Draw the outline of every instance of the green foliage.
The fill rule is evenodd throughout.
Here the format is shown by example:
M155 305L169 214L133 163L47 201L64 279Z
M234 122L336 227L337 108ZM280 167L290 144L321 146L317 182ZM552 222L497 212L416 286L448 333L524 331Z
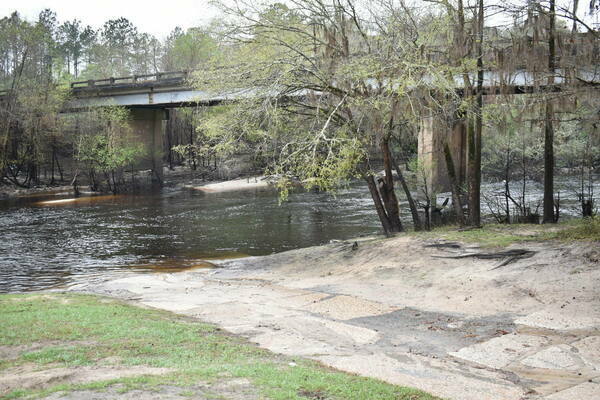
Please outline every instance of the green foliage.
M127 109L115 106L98 109L90 112L85 117L85 133L80 136L77 145L76 159L88 166L88 168L103 172L114 171L134 163L144 154L144 149L142 144L138 142L132 137L129 125L129 113Z
M218 49L216 41L204 30L200 28L190 28L187 32L176 37L173 41L168 51L173 63L173 69L194 69L200 66L203 62L212 57L216 54Z
M484 107L484 118L487 123L483 152L482 171L487 181L505 181L513 184L508 194L509 208L516 208L520 214L525 214L525 207L535 207L535 204L527 204L528 191L531 186L530 182L541 182L544 168L544 108L538 97L523 95L516 99L501 99ZM596 118L592 107L584 103L575 109L571 105L554 119L554 136L555 176L567 176L557 189L563 192L576 193L580 201L594 199L594 183L600 163L600 136L595 122ZM505 200L498 202L492 196L486 199L490 209L503 209L497 210L504 220L511 210L506 210Z
M374 173L370 160L382 139L395 135L413 135L422 112L447 106L438 102L431 102L421 87L433 87L447 95L448 101L455 98L454 84L447 66L424 54L423 47L438 39L441 22L432 14L424 15L407 6L402 13L389 14L376 7L369 7L365 17L351 19L352 9L347 5L332 6L313 0L304 0L293 4L268 3L255 8L229 7L225 1L222 5L229 18L224 21L222 40L230 44L220 57L213 57L195 76L195 85L214 94L240 96L245 99L228 106L227 113L206 114L198 132L210 138L207 144L223 154L252 150L270 154L268 173L278 178L281 195L284 199L293 185L299 183L307 187L332 191L354 178ZM417 39L411 35L410 29L417 20L421 29Z
M555 225L511 224L487 224L480 229L460 230L456 227L449 226L436 228L430 232L418 232L412 234L419 237L426 238L442 239L467 243L475 243L485 248L504 247L519 243L553 240L561 242L586 241L600 242L600 217L579 219L570 219Z
M600 241L600 217L597 216L593 217L587 217L580 220L571 220L566 223L566 228L562 230L555 236L558 238L565 241Z
M347 183L349 179L359 177L361 173L359 167L366 157L364 144L350 132L346 131L345 126L336 129L324 130L315 136L313 132L294 131L296 138L286 143L281 150L279 157L271 171L273 175L280 176L281 180L279 184L283 198L285 199L294 180L300 181L305 188L317 188L321 190L332 191Z
M483 144L482 155L482 172L490 180L540 180L543 168L543 136L539 123L534 122L540 110L528 103L527 99L521 98L515 101L499 102L484 106L484 119L487 123L485 140Z

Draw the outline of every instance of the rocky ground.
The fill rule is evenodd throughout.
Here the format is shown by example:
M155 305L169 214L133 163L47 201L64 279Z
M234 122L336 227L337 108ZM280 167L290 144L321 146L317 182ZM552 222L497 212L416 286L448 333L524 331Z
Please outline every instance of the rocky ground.
M224 262L217 267L177 273L143 274L91 284L82 283L71 289L111 295L213 322L234 333L240 334L270 350L289 355L308 357L342 370L382 379L395 384L415 387L445 398L460 400L508 400L512 399L589 400L600 399L600 243L596 242L566 244L553 241L517 245L533 252L505 265L506 259L483 259L457 256L490 252L471 245L447 243L411 236L401 236L397 238L344 242L272 255Z

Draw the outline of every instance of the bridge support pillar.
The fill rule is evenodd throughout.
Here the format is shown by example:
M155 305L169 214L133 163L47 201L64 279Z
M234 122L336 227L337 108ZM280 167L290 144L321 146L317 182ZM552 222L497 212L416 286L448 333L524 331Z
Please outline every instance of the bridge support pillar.
M444 148L447 142L451 153L455 169L455 175L460 186L465 182L467 161L467 147L466 128L465 123L461 120L457 120L450 124L443 118L435 116L422 117L419 131L418 142L418 156L419 162L424 171L427 182L427 188L430 195L438 193L447 192L452 190L450 178L448 172L445 155Z
M165 127L165 121L167 118L166 110L162 109L133 108L131 111L131 127L134 134L144 146L145 152L139 166L142 169L148 169L152 171L152 181L159 184L163 183L163 142Z

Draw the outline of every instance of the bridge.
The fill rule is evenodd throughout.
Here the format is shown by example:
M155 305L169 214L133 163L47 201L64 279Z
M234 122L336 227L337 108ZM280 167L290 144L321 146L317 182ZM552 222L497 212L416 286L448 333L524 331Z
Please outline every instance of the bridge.
M72 98L65 106L65 111L77 111L88 108L114 105L123 106L134 109L141 108L160 109L191 106L200 104L213 105L228 99L228 96L218 96L194 88L190 83L191 71L173 71L169 72L102 79L72 82L71 87Z
M138 168L153 170L153 180L162 182L163 176L162 158L163 154L163 141L165 129L165 122L168 118L168 109L172 108L202 105L215 105L227 99L227 96L216 96L193 88L190 82L190 71L173 71L160 73L128 76L124 77L82 81L77 81L70 84L72 97L65 105L64 112L77 112L96 107L115 106L122 106L130 109L131 120L130 125L134 135L140 139L146 149L144 159L139 163Z
M143 169L152 169L155 180L162 181L162 155L164 131L169 109L202 105L211 106L253 95L247 91L220 95L197 89L190 82L192 71L172 71L152 74L134 75L123 77L71 82L70 86L72 97L64 106L64 112L80 112L94 107L117 106L128 107L131 111L131 126L134 133L146 146L146 157L138 166ZM423 119L418 139L418 157L430 170L429 181L434 191L449 190L449 180L445 165L443 147L447 141L450 145L455 162L456 177L464 177L466 173L466 133L463 126L448 127L446 123L438 120L434 116ZM599 71L579 72L577 76L569 76L556 70L555 84L549 87L545 84L546 78L522 70L504 74L488 71L484 75L484 95L491 96L502 94L523 94L532 93L542 90L547 92L561 91L565 84L579 84L600 88L600 75ZM463 78L456 76L456 89L461 95L464 91ZM4 94L8 91L0 91L0 101ZM473 82L475 77L471 76Z

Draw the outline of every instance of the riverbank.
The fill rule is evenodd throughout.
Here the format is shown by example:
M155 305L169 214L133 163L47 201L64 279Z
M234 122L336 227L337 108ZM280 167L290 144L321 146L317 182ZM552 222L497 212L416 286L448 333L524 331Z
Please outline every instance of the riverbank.
M481 231L451 231L406 235L390 239L372 238L297 250L272 255L223 262L219 268L170 274L137 275L88 286L83 283L72 290L94 292L134 300L139 303L212 322L265 348L291 357L302 356L348 372L381 379L393 384L415 387L444 398L467 400L543 399L548 400L597 399L600 392L600 305L600 243L597 239L597 225L559 225L559 231L549 233L530 226L488 227ZM490 243L499 238L508 247L490 250ZM476 240L489 240L484 248ZM454 240L438 239L441 234Z
M224 176L212 173L209 174L192 170L187 167L178 166L171 169L163 167L163 187L167 188L190 189L208 192L222 192L236 190L253 190L274 187L272 183L267 177L256 175L255 171L240 170ZM76 195L73 186L66 184L72 179L70 178L54 185L42 184L31 187L22 187L12 184L0 184L0 200L22 197L64 195ZM123 182L127 182L124 192L140 192L157 189L152 180L152 171L145 171L136 171L133 177L128 171ZM110 188L101 185L101 190L94 192L90 191L84 177L81 177L79 188L80 192L83 196L111 194Z
M254 176L239 179L196 185L184 185L183 188L193 190L201 191L205 193L220 193L232 191L249 190L260 190L271 189L275 190L275 185L272 180L265 176Z
M436 400L425 393L335 371L310 361L273 354L211 325L167 312L134 306L121 301L101 297L58 293L42 293L29 295L0 295L0 399L26 398L63 399L179 399L194 398L211 399L224 398L242 400L269 398L276 399L376 399Z

